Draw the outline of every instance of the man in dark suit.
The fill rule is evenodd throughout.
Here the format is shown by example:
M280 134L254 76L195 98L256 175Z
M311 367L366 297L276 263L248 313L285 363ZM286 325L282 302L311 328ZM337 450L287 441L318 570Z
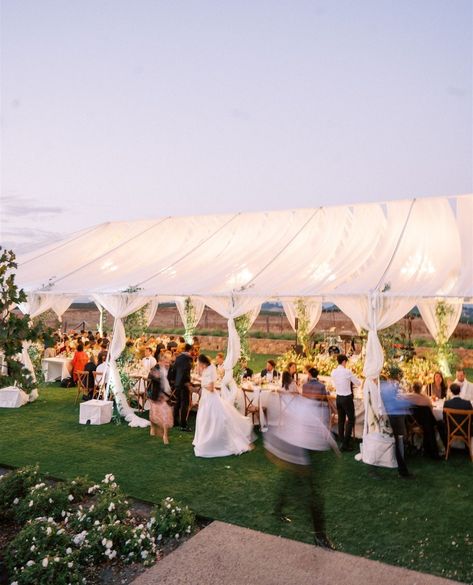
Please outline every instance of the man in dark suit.
M190 353L191 345L185 343L184 351L177 356L174 364L175 382L175 391L176 403L174 407L174 420L176 426L180 426L181 430L190 432L191 430L187 425L187 418L189 403L189 390L191 378L191 372L193 361Z
M444 405L444 409L447 408L459 410L473 410L473 406L471 402L460 397L461 387L459 384L453 383L450 386L450 391L453 396L450 400L445 400ZM460 415L453 415L454 419L459 421L463 417ZM467 431L466 424L466 420L465 423L462 427L463 430ZM446 438L446 431L444 431L442 439ZM445 412L444 414L444 422L446 428ZM445 440L444 442L445 446L446 444Z
M324 400L324 397L328 395L328 393L324 384L318 380L319 371L314 367L310 367L307 371L308 378L306 383L303 384L302 389L302 395L306 397L315 399Z
M242 373L242 378L244 379L251 378L253 375L253 370L248 367L248 363L246 359L241 359Z
M277 377L278 373L275 368L275 364L276 365L274 360L270 359L267 363L265 368L261 371L261 378L273 379Z

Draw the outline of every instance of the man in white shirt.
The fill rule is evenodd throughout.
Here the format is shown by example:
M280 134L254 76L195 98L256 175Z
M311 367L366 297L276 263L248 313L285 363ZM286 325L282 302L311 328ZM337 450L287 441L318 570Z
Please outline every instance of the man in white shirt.
M145 356L141 361L143 369L146 373L146 376L149 372L157 363L156 359L154 358L152 354L153 354L152 348L146 346L145 351Z
M463 369L458 369L456 372L456 378L454 383L459 385L461 389L460 393L460 397L473 403L473 383L472 383L466 379L465 372Z
M342 451L352 451L351 438L355 422L355 417L353 395L353 386L360 386L361 382L351 371L346 368L348 358L344 355L337 355L338 367L333 370L331 376L336 392L336 401L338 416L338 433Z

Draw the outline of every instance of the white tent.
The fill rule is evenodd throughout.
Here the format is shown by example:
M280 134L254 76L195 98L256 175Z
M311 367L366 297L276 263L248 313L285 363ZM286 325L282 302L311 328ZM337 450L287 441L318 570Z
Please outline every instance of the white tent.
M291 304L300 297L310 301L312 315L320 314L318 307L322 301L333 301L359 326L369 330L365 370L367 378L376 378L382 369L383 355L376 332L400 319L417 303L433 336L437 325L434 308L437 299L442 298L456 309L450 316L449 328L452 332L460 316L462 303L473 298L473 195L391 201L380 203L334 206L272 212L221 214L106 223L76 233L64 240L20 257L16 281L30 296L22 311L37 314L52 307L60 314L76 296L88 295L115 316L115 333L111 351L112 365L124 346L124 332L121 319L152 301L156 308L158 300L178 300L191 296L200 307L206 304L228 319L229 339L226 362L226 381L231 388L231 371L239 356L239 341L234 322L237 316L256 310L265 300L280 299L291 317Z

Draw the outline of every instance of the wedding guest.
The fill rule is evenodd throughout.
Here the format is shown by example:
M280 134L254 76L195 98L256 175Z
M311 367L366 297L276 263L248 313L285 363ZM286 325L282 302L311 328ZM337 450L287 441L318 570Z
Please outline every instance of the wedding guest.
M245 379L252 378L253 374L253 370L248 367L248 363L246 359L243 358L239 361L241 362L242 370L242 379Z
M399 383L403 372L397 367L391 367L388 379L381 381L380 388L382 402L385 408L393 432L395 443L395 454L398 467L398 473L401 478L409 478L414 477L409 473L404 456L404 439L406 432L405 418L410 409L410 404L405 398L400 396Z
M171 396L171 389L167 377L169 365L164 355L161 355L158 363L150 370L148 378L151 382L148 395L150 402L150 412L149 419L151 424L150 429L150 436L161 436L164 444L169 444L168 431L173 425L173 416L172 409L168 402Z
M461 368L456 370L456 378L454 383L459 385L461 389L460 393L460 397L473 403L473 383L467 380L466 378L464 369Z
M141 361L142 366L147 375L151 369L155 367L157 363L157 361L153 355L153 351L151 347L146 347L145 350L145 356Z
M433 382L427 385L424 392L435 400L441 399L445 399L447 394L447 386L441 372L438 371L434 373L434 377Z
M174 419L176 423L182 431L191 432L187 424L187 418L188 414L190 385L191 380L192 358L190 354L191 345L185 343L184 350L176 358L174 366L175 370L175 387L176 403L174 407Z
M355 424L355 415L353 395L353 386L361 386L361 382L347 367L348 359L346 355L341 354L337 356L338 366L332 372L331 376L336 392L336 401L338 417L338 433L342 451L348 451L352 450L351 442L353 429Z
M218 354L217 352L215 359L215 364L218 378L223 378L225 372L224 371L224 365L223 367L224 361L224 354L220 352Z
M175 352L176 349L178 345L176 341L175 342L175 337L171 335L169 339L169 341L167 345L167 349L173 352Z
M423 450L426 455L434 459L440 458L436 437L437 422L433 413L433 407L431 399L422 393L422 384L416 381L412 386L413 393L407 394L403 397L413 405L412 411L412 415L417 423L423 429ZM441 435L442 435L442 429L438 428Z
M85 351L84 352L84 347L82 343L79 343L73 357L71 365L72 369L72 374L74 382L77 382L77 372L84 371L85 365L89 362L89 358Z
M282 374L282 389L288 392L297 393L298 393L298 387L293 377L289 371L285 370Z
M459 384L453 383L450 386L450 393L452 394L452 398L444 402L444 408L448 408L462 410L472 410L473 406L471 402L465 399L460 396L461 388Z
M101 346L101 348L97 356L97 360L100 360L99 364L100 363L106 358L108 352L107 347L107 345L103 343L103 340Z
M314 367L308 367L307 372L308 380L302 385L302 395L308 398L320 399L328 395L325 385L318 380L319 371Z
M261 372L261 378L265 378L269 382L276 378L278 375L278 373L275 368L276 364L274 360L271 359L267 361L266 366Z
M94 389L95 385L95 381L93 373L96 371L96 367L95 360L93 354L90 354L89 362L84 366L84 371L88 372L87 380L86 386L88 390L88 395L85 399L89 400L93 398Z
M156 348L154 356L157 361L159 361L160 355L162 351L163 353L166 349L166 347L161 338L158 338L156 346Z
M104 353L106 354L99 355L96 369L96 373L102 375L103 381L104 384L108 384L110 372L109 368L109 364L107 361L107 353Z

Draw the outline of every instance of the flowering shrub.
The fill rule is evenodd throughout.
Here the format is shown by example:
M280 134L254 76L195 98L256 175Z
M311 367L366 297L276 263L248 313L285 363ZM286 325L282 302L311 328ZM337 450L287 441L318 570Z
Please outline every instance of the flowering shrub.
M39 482L39 470L37 466L29 466L12 471L7 474L0 476L0 519L4 519L11 518L15 512L15 507L21 499L25 497L31 487Z
M172 498L167 498L154 508L149 522L145 525L131 514L128 503L112 475L108 474L100 483L92 485L81 477L63 484L49 485L42 481L37 468L26 468L8 474L0 480L0 498L3 514L10 506L13 511L13 519L25 524L7 548L8 569L12 584L23 585L34 583L79 585L88 582L84 572L88 567L118 560L125 563L138 562L149 565L155 562L157 550L160 541L171 538L176 540L192 532L195 522L194 514L186 507L179 507Z
M51 518L40 518L30 522L23 528L9 545L6 557L10 576L18 585L36 583L46 583L63 584L70 583L74 585L82 583L82 579L78 562L78 555L73 549L70 536L63 527Z
M60 520L62 516L62 512L71 508L71 504L74 500L73 496L69 494L67 485L48 486L44 482L40 482L31 487L25 498L19 501L14 507L15 517L18 522L23 523L30 519L41 517L51 517L55 520Z
M411 360L406 362L400 362L399 365L403 372L405 381L411 384L417 381L423 384L428 384L433 382L434 373L439 369L438 363L435 360L415 357Z
M155 507L148 523L148 527L151 532L156 538L158 542L167 539L178 539L190 533L195 525L195 516L191 510L186 506L182 507L177 504L173 498L168 497Z

